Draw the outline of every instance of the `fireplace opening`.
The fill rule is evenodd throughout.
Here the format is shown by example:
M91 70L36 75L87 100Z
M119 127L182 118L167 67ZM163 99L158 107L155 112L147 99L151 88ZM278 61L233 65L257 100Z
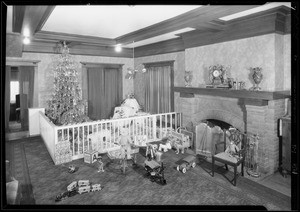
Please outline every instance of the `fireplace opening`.
M215 126L219 126L222 130L226 130L230 128L231 126L231 125L223 121L214 119L207 119L203 121L203 122L208 124L211 128Z

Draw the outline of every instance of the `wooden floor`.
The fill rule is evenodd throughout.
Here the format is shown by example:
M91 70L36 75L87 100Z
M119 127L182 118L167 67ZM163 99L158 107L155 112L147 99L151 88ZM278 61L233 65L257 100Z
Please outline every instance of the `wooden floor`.
M258 178L254 178L250 176L248 176L246 172L244 176L245 177L258 183L263 184L263 185L279 192L290 197L291 197L291 175L287 175L287 177L283 177L280 172L279 173L278 171L273 174L268 176L262 176ZM29 132L27 131L21 131L19 132L7 133L5 138L9 141L10 140L14 140L26 137L29 137Z
M273 174L264 178L264 179L256 181L259 183L266 186L271 188L290 197L291 197L291 175L287 175L286 177L283 177L279 171L278 171Z

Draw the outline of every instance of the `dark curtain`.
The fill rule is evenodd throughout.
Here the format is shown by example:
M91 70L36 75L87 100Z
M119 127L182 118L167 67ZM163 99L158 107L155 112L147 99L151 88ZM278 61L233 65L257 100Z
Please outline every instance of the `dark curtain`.
M110 118L113 114L114 107L119 105L121 100L122 95L121 88L122 81L120 73L120 69L116 68L93 67L87 69L88 77L88 115L91 119L96 120L106 119Z
M34 67L32 66L21 66L19 67L20 79L19 83L20 85L20 116L21 126L22 130L28 130L28 108L32 108L33 106L33 100L34 80Z
M9 128L9 122L10 106L10 84L11 72L11 68L10 66L6 66L5 79L5 131L8 132Z
M121 95L120 90L120 82L119 75L120 77L119 71L118 69L112 68L108 68L104 69L104 74L105 78L104 82L105 88L105 101L106 105L105 106L106 112L105 114L107 118L108 118L114 115L113 114L114 108L120 104Z
M105 112L104 91L104 82L103 84L104 78L104 74L103 69L99 68L88 68L87 74L88 76L88 117L94 120L100 119L104 116Z
M171 83L170 78L171 68L170 66L166 66L158 67L160 66L155 66L153 67L149 67L147 68L147 72L145 74L145 109L146 111L154 114L161 113L170 112L171 110L170 91Z

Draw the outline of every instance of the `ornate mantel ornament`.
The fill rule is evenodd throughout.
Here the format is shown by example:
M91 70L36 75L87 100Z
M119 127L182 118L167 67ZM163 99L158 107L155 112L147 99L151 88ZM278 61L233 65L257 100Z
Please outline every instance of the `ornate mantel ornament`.
M191 87L191 82L193 78L193 72L191 71L185 71L184 79L185 81L185 87Z
M217 87L228 87L227 71L232 67L230 66L228 66L226 67L222 65L217 64L209 67L209 76L210 86Z
M251 88L249 89L255 91L259 91L262 89L259 86L259 85L261 82L263 78L263 74L261 72L262 68L260 67L256 67L254 68L250 67L250 71L252 72L252 78L254 82L254 86Z

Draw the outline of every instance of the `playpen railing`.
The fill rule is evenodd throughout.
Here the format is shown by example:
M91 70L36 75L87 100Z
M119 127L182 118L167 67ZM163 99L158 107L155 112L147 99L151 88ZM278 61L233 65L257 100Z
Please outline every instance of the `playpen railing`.
M181 113L171 112L169 113L165 113L149 115L145 115L125 118L117 119L112 119L102 120L71 125L57 126L51 123L45 124L46 120L49 122L47 117L43 114L41 116L43 130L41 130L42 136L52 158L54 160L55 146L58 142L69 140L72 154L72 160L78 159L84 157L84 152L92 148L90 136L94 134L102 135L100 145L100 153L104 153L108 151L114 150L119 148L118 141L120 134L120 128L125 127L129 130L129 134L133 139L137 139L140 136L146 136L149 142L155 141L161 139L163 136L163 131L171 127L175 130L182 125Z
M41 136L43 139L46 147L53 161L54 161L55 147L56 129L55 131L56 126L48 119L42 111L40 111L39 114L40 114L39 118L40 126L40 132Z

